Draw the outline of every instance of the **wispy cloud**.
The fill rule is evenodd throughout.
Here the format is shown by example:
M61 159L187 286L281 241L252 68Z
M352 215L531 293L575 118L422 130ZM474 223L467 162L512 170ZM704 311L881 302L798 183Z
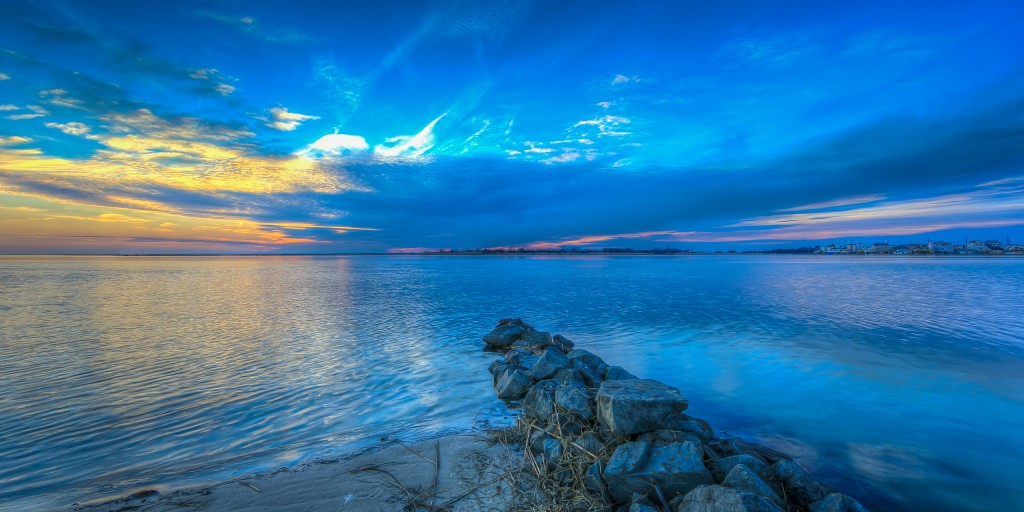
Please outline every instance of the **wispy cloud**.
M289 112L286 107L274 107L269 110L270 116L265 126L281 131L292 131L299 127L299 125L306 121L319 119L319 116L315 116Z
M0 73L0 81L10 80L10 76L4 73Z
M42 107L37 105L28 105L26 108L32 112L31 114L15 114L6 116L7 119L14 120L26 120L33 119L50 115L49 111Z
M269 27L253 16L233 16L204 11L200 11L195 14L201 17L220 23L231 28L240 33L268 43L286 45L306 45L316 42L313 38L290 28L278 27Z
M44 125L47 127L57 129L69 135L84 137L90 133L91 129L90 127L80 122L58 123L49 122Z
M782 67L794 64L817 53L818 49L809 33L794 33L763 36L749 36L737 38L726 42L715 55L715 59L730 65L739 63L754 64L769 67Z

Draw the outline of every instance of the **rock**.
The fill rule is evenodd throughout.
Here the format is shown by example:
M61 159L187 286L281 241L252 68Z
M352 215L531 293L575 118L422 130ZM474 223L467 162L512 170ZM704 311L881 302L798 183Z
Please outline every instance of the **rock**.
M529 390L522 402L523 409L526 416L546 421L551 414L555 412L555 391L559 385L557 381L551 380L547 380L538 383Z
M639 433L668 428L679 421L679 414L688 407L688 401L679 394L678 390L654 380L641 380L613 380L603 382L598 391L596 400L598 420L609 427L615 434L624 435Z
M574 349L567 354L568 359L571 361L579 360L591 367L591 368L596 369L601 365L605 364L603 360L598 356L586 350L580 349Z
M495 368L495 372L493 375L493 386L497 389L498 383L502 376L511 371L515 369L519 369L525 372L526 370L525 368L518 365L510 364L502 364L504 365L499 365Z
M603 449L604 445L598 435L591 431L585 432L573 442L577 444L585 450L593 454L598 454Z
M565 354L553 349L546 349L533 367L532 375L534 379L539 381L553 377L556 372L561 369L570 367L570 363Z
M593 369L588 365L582 361L577 359L572 361L573 368L579 373L583 382L587 387L596 388L599 386L601 381Z
M672 426L673 430L676 430L686 432L696 436L701 439L702 443L704 444L708 443L713 436L713 432L708 429L705 429L705 424L692 419L688 419L683 421L679 422Z
M604 472L604 479L613 498L620 502L625 502L636 492L647 495L653 493L656 484L666 496L685 493L700 485L713 483L711 476L703 465L702 452L699 440L682 433L664 431L640 437L637 441L620 445L612 455Z
M576 369L565 368L557 371L552 379L564 385L577 385L585 388L582 377Z
M743 465L754 472L761 479L766 482L774 480L774 474L771 470L768 465L758 458L748 454L742 454L719 459L709 465L713 476L719 482L723 481L732 469L738 465Z
M549 430L560 433L561 436L579 436L583 431L583 427L579 420L573 415L562 413L557 411L548 418Z
M783 501L771 486L764 481L760 476L743 464L737 464L731 470L723 481L721 485L732 488L752 493L757 495L779 505L784 505Z
M867 509L856 500L846 495L839 493L832 493L820 501L811 504L809 508L810 512L867 512Z
M543 452L544 442L549 439L554 439L547 431L537 429L532 431L529 437L529 446L532 453L539 454Z
M618 380L637 379L639 378L619 366L609 366L603 375L603 380Z
M586 421L593 419L596 415L592 398L585 388L582 384L566 384L558 387L555 392L555 402L559 409L567 413L575 415Z
M496 326L518 326L524 329L533 329L533 326L524 322L521 318L507 318L506 319L502 319L497 322Z
M686 494L679 504L676 512L784 512L778 506L752 493L716 485L700 486Z
M770 465L782 460L791 460L791 457L787 455L767 447L748 442L738 437L733 437L710 444L721 455L725 457L742 454L750 454L762 459Z
M796 462L789 460L782 460L772 465L771 469L777 480L781 482L786 497L801 507L806 508L812 503L823 500L829 494L824 487L816 481L800 466Z
M586 472L583 479L583 484L585 489L592 494L598 496L603 496L606 491L606 485L602 476L605 468L605 462L598 460L587 468Z
M539 350L547 347L552 344L552 337L550 333L541 331L531 330L523 333L520 339L523 344L525 345Z
M653 502L645 495L634 493L631 499L630 507L627 512L660 512L659 508L655 506Z
M494 360L488 367L488 372L493 376L497 370L497 368L504 365L506 363L504 363L500 360Z
M563 448L561 443L559 440L552 438L547 438L542 443L542 452L544 459L551 470L555 469L561 459L563 452Z
M565 353L568 353L574 349L575 343L561 335L555 335L552 340L552 345L560 350Z
M505 400L517 400L524 397L532 384L532 381L525 371L519 368L513 368L510 370L504 371L498 380L495 388L498 398Z
M483 341L489 346L499 348L506 348L512 346L522 335L526 330L518 325L503 325L499 324L492 332L483 337Z
M523 357L534 355L531 351L524 349L514 348L505 354L504 360L506 364L519 364Z

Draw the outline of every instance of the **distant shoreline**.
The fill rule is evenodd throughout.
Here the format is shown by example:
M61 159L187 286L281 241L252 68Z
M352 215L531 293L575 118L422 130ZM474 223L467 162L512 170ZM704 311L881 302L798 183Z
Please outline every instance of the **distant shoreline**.
M946 254L942 253L928 254L822 254L798 252L766 252L762 251L740 252L661 252L654 251L608 252L595 251L587 252L567 252L517 251L515 252L426 252L404 253L395 252L373 253L282 253L278 254L266 253L174 253L132 254L102 253L93 254L79 253L0 253L0 257L190 257L320 257L343 256L478 256L487 257L520 256L586 257L603 256L660 256L671 257L712 256L718 257L751 256L791 256L833 258L837 257L860 258L989 258L1022 257L1024 254Z

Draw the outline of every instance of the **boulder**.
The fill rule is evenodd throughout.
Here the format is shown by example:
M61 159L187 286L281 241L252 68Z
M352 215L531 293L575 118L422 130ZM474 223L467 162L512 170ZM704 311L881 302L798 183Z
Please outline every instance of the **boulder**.
M613 498L619 502L627 502L634 493L649 494L655 492L655 485L667 496L685 493L700 485L713 483L712 477L703 465L702 452L699 441L685 434L668 431L664 431L643 436L636 441L622 444L613 453L604 472L604 479Z
M521 370L525 372L527 370L523 367L518 365L512 364L503 364L495 367L494 373L492 375L492 380L493 386L497 389L498 383L502 376L511 371L515 369Z
M527 417L546 421L551 414L555 412L555 391L559 385L557 381L551 380L547 380L538 383L531 387L522 402L524 413Z
M606 492L606 485L602 476L605 468L605 462L598 460L588 467L584 475L583 482L584 487L587 491L596 496L604 496Z
M723 481L722 485L732 488L752 493L779 505L784 505L783 501L771 486L763 480L760 476L743 464L736 464Z
M785 496L798 505L804 508L808 508L810 504L824 499L828 493L825 487L812 478L804 469L795 462L790 460L782 460L772 465L771 469L778 481L782 484Z
M519 364L523 357L531 356L534 354L530 351L525 349L514 348L505 354L504 360L506 364Z
M579 372L571 368L563 368L556 372L552 379L564 385L577 385L581 387L586 387Z
M723 481L732 469L736 466L742 464L752 471L765 482L771 482L774 478L774 474L771 470L768 465L758 458L748 454L741 454L727 457L716 460L708 466L717 482Z
M596 388L600 385L601 380L592 367L578 359L572 361L573 369L579 373L583 382L587 387Z
M555 402L559 409L567 413L575 415L586 421L593 419L596 415L592 397L585 387L581 384L563 384L558 387L555 392Z
M556 411L548 418L548 428L553 432L557 432L561 436L578 436L584 431L583 426L580 421L576 416Z
M533 367L532 375L534 379L539 381L553 377L558 370L570 367L570 363L565 354L553 349L546 349Z
M660 508L654 505L654 503L644 495L638 493L634 493L631 499L630 506L627 512L660 512Z
M609 366L607 368L602 376L604 380L618 380L637 379L639 378L619 366Z
M552 345L554 346L563 352L567 353L573 350L575 343L561 335L555 335L552 340Z
M589 431L584 433L573 441L573 442L591 454L598 454L603 449L604 444L596 433Z
M496 326L518 326L524 329L533 329L533 326L524 322L521 318L507 318L506 319L502 319L497 322Z
M547 464L550 470L554 470L561 460L563 452L562 444L558 439L552 438L543 439L542 446L542 451L543 457Z
M810 512L867 512L867 509L856 500L846 495L838 493L833 493L828 495L820 501L811 504L809 508Z
M696 436L701 439L702 443L706 444L710 441L714 434L710 429L710 427L705 428L706 422L700 422L693 419L687 419L682 421L681 421L672 426L672 429L689 433Z
M553 439L553 437L547 432L543 430L537 429L531 432L528 442L530 450L535 454L539 454L543 452L544 442L549 439Z
M607 366L600 357L584 349L575 349L566 354L570 361L574 361L579 360L591 367L591 368L596 369L601 365Z
M488 367L488 372L493 376L499 367L504 365L505 363L500 360L494 360Z
M707 485L698 487L686 494L679 504L675 512L784 512L780 507L752 493L716 485Z
M782 460L791 460L791 457L787 455L767 447L748 442L738 437L732 437L727 439L711 443L711 447L717 451L721 456L725 457L742 454L751 454L763 460L769 464L773 464Z
M483 337L483 341L489 346L497 348L506 348L511 346L518 340L526 330L519 325L503 325L499 324L493 331Z
M552 344L552 337L550 333L541 331L531 330L522 333L520 340L522 344L539 350L547 347Z
M524 398L533 382L524 370L517 368L513 368L510 370L504 371L496 383L495 388L498 398L505 400L518 400Z
M613 433L621 435L633 434L668 428L679 421L680 413L688 407L688 401L679 394L678 390L657 381L635 379L637 380L616 380L606 381L601 384L596 397L597 413L599 421L608 427Z

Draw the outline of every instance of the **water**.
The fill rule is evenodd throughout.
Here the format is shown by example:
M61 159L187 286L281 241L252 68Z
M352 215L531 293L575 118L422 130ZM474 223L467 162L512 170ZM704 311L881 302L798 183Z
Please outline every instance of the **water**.
M148 486L197 483L280 467L365 446L387 435L412 438L489 421L508 422L508 411L494 397L480 338L498 318L515 315L567 337L641 376L677 385L691 401L690 411L719 429L788 451L821 478L879 510L983 511L1024 509L1024 279L1024 258L678 257L391 257L74 257L2 257L0 265L0 509L17 510L61 506Z

